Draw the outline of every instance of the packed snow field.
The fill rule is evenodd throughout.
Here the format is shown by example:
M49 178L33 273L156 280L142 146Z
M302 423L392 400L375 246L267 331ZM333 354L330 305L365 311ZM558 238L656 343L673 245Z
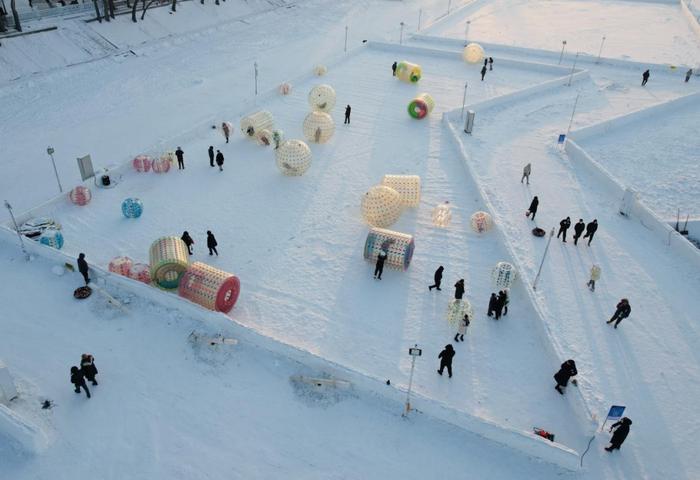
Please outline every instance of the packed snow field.
M143 35L128 41L130 24L112 24L101 32L116 44L141 43L137 54L17 80L0 87L7 108L2 118L7 176L0 180L3 192L21 211L51 197L53 178L25 165L46 165L36 144L51 143L66 154L57 159L64 186L79 183L72 158L90 152L98 165L122 163L135 155L184 148L186 169L162 175L125 170L115 189L93 189L92 203L81 208L64 199L37 210L62 222L66 254L86 253L90 262L103 267L118 254L146 262L148 246L155 238L188 230L196 240L193 258L239 275L244 289L231 315L209 325L135 297L129 297L127 316L96 295L81 304L69 297L79 276L53 277L49 261L35 259L27 265L15 245L3 242L0 303L5 311L0 348L24 395L12 408L46 431L50 447L35 456L18 454L8 443L0 452L14 478L39 478L61 470L75 479L72 458L87 457L77 476L103 468L105 478L116 478L125 458L141 468L142 478L236 477L415 478L471 475L492 478L558 478L563 471L417 412L403 421L396 401L352 391L323 393L290 381L291 375L323 373L245 342L224 349L192 344L189 332L228 333L230 321L377 379L391 379L390 389L405 389L411 364L405 349L417 341L424 350L412 385L422 398L522 432L538 425L556 433L556 440L582 454L594 435L581 478L694 478L700 469L693 447L697 420L700 332L693 322L700 279L697 269L673 255L637 221L616 215L619 199L596 183L596 177L556 147L556 136L566 130L575 95L581 94L572 130L698 91L696 77L685 85L674 72L655 71L647 88L640 87L638 67L599 65L576 77L570 88L562 78L539 94L509 99L508 95L566 75L568 69L499 60L481 83L478 68L461 62L459 49L414 41L415 49L372 43L341 58L344 22L310 33L310 13L347 21L363 38L398 41L398 29L386 26L423 10L427 18L439 16L440 2L331 2L317 0L251 14L234 28L223 22L207 32L206 19L198 18L192 34L171 43L162 30L168 19L153 11L158 28L140 24ZM637 122L582 145L622 182L638 188L645 201L666 206L679 200L663 191L681 171L694 176L697 145L684 141L697 119L692 105L670 113L661 130ZM287 138L302 138L301 123L309 109L306 94L316 83L332 84L338 95L335 136L327 145L312 145L313 165L303 177L282 177L269 150L234 134L229 145L212 125L261 109L270 110ZM370 278L373 267L361 258L367 228L360 216L360 195L387 173L416 174L422 177L422 201L390 228L416 235L415 257L407 272L386 270L381 281ZM627 2L566 2L580 9L584 24L614 8L627 25L611 24L629 44L636 34L628 26L660 15L677 23L659 26L659 51L611 49L611 56L661 62L679 52L697 54L697 39L685 34L667 5ZM549 230L567 215L601 222L592 246L552 243L536 292L530 288L547 242L529 234L535 224ZM499 260L513 261L523 279L512 288L509 314L497 322L486 316L492 266ZM591 432L585 409L602 418L613 403L626 405L634 426L622 450L611 455L602 449L610 435ZM464 277L475 314L463 343L455 343L445 315L455 280ZM94 352L102 375L89 401L70 392L66 372L82 351ZM260 62L263 91L309 70L329 55L335 58L326 77L295 80L292 95L251 97L252 61ZM576 358L580 383L560 398L551 376L565 358ZM505 13L499 0L472 4L439 22L435 30L464 21L464 14L480 7L511 22L521 5ZM422 65L425 74L418 85L404 84L391 76L390 63L406 58ZM476 35L474 20L469 38L543 48L544 29L529 32L529 45L522 42L523 29L512 27L504 39ZM434 96L437 107L427 119L417 122L406 115L406 102L424 90ZM467 103L478 112L473 136L463 135L459 117L465 80L469 84ZM453 379L437 376L437 354L448 341L456 346ZM604 324L620 297L629 297L634 313L616 330ZM468 225L475 210L491 210L498 229L479 236ZM446 231L431 225L430 210L449 199L455 217ZM118 205L129 195L142 199L146 209L140 220L123 219ZM209 166L206 149L211 144L226 155L223 173ZM646 161L670 151L684 161L670 169ZM604 271L595 293L584 289L593 262ZM427 292L436 266L444 264L443 292ZM220 257L206 255L204 231L217 234ZM532 195L539 195L541 208L534 223L523 216ZM680 194L696 205L700 196L690 181ZM518 183L525 163L534 165L530 186ZM41 338L28 360L22 338ZM344 105L353 105L351 125L341 124ZM574 7L548 3L560 17ZM579 42L608 32L583 30ZM37 408L45 397L57 403L50 411ZM503 96L504 100L483 109L478 103ZM102 440L85 446L84 437L96 435ZM45 292L37 302L27 291Z

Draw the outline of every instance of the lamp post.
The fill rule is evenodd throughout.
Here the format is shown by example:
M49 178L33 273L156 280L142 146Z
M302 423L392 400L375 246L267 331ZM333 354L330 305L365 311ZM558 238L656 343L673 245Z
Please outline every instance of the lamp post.
M403 32L403 31L405 24L404 22L400 22L400 45L402 44Z
M465 81L463 97L463 100L461 114L460 118L463 119L467 92L468 82Z
M567 86L571 86L572 81L578 57L580 52L577 52L575 58L571 71L569 80Z
M596 63L600 63L600 60L604 43L606 39L606 36L603 36L602 39L600 47L599 52Z
M565 49L567 42L568 41L564 40L562 42L562 49L560 55L559 61L558 64L562 64L561 63Z
M448 0L447 14L449 15L451 7L451 0Z
M54 159L53 154L55 151L50 145L48 148L47 146L47 152L51 159L54 171L59 188L60 193L62 193L63 192L62 187L60 180L55 163Z
M569 134L571 129L575 113L578 101L579 101L580 93L578 93L573 107L569 125L567 129L566 138L568 139Z
M468 37L470 26L471 20L467 20L466 22L465 33L465 42L468 41Z
M258 66L257 62L254 62L254 83L255 85L254 90L256 97L258 93Z
M422 11L422 9L419 9L418 24L417 30L420 31L421 27Z
M348 33L348 27L346 24L345 29L345 34L344 49L345 54L347 51Z
M410 401L410 397L412 388L412 383L414 372L415 366L415 362L417 357L422 355L422 350L415 344L413 348L409 348L409 354L412 358L411 371L410 370L409 382L404 412L402 416L406 417L411 409Z
M537 283L540 276L541 270L545 261L550 244L551 243L554 232L554 228L551 229L549 237L539 268L533 283L533 290L536 290L537 287Z
M15 218L12 209L12 207L6 199L4 202L5 207L7 208L9 212L18 237L20 242L22 252L24 252L25 260L29 261L30 257L27 251L26 251L22 236L20 232Z

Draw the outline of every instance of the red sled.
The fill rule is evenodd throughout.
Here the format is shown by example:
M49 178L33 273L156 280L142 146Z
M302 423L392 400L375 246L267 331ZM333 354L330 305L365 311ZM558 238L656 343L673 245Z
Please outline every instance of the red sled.
M533 427L533 432L537 435L542 437L552 442L554 441L555 435L543 429L535 427Z

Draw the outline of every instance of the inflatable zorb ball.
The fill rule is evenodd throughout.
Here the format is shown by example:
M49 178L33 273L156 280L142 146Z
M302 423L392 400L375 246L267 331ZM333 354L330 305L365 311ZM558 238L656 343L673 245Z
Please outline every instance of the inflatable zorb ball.
M44 231L43 231L39 237L39 242L44 245L57 249L61 249L64 244L64 238L60 231L56 230L49 229Z
M446 317L449 323L455 330L466 313L471 322L473 318L473 309L469 301L465 299L453 299L449 301Z
M160 157L153 159L152 165L152 169L154 173L168 173L172 165L172 160L170 154L166 153Z
M326 143L333 136L335 129L335 124L331 116L325 112L313 111L307 115L303 123L303 132L307 141L315 143Z
M301 176L307 171L311 164L312 160L312 156L311 151L307 144L300 140L287 140L280 144L279 148L275 149L276 159L276 163L280 171L287 176Z
M464 49L462 55L463 60L468 63L473 64L477 64L482 62L485 57L485 53L483 48L479 44L475 43L469 43Z
M149 250L150 270L152 281L160 288L166 290L172 290L176 289L182 276L188 267L189 257L187 246L179 237L171 236L160 238L152 243Z
M85 186L80 185L71 190L69 196L72 203L76 205L83 206L87 205L91 199L91 192L89 188Z
M422 75L422 71L421 66L404 60L397 64L396 75L399 79L405 82L410 83L417 83L420 79Z
M364 251L364 259L375 264L380 251L384 251L388 254L384 264L391 268L401 270L407 270L410 264L415 247L414 239L412 235L380 228L372 228L367 236Z
M517 277L517 272L512 264L505 262L498 262L492 271L492 280L495 287L501 289L511 288Z
M492 217L488 213L481 211L476 211L471 217L471 226L474 231L478 233L483 233L491 229L493 222Z
M451 222L452 216L451 205L450 207L449 202L446 202L435 207L432 212L431 217L432 221L435 226L443 228L447 228Z
M361 207L363 219L370 225L376 227L388 227L395 223L399 218L402 212L402 204L400 194L392 188L382 185L375 185L368 190L362 198Z
M127 198L122 202L121 206L121 210L123 214L126 218L137 218L141 216L143 212L143 204L141 200L137 198Z
M381 184L391 188L398 192L400 196L401 202L404 207L418 207L420 200L420 190L421 180L419 175L392 175L388 174L383 176Z
M415 119L422 119L429 115L432 111L435 105L433 98L427 93L422 93L415 98L409 103L408 108L408 112L411 117Z
M279 87L279 93L282 95L288 95L291 93L292 87L290 83L284 82L286 83L282 83Z
M118 256L111 260L108 266L109 271L123 276L130 277L131 271L133 264L132 259L126 256Z
M322 65L316 65L318 66L314 67L314 71L315 75L319 76L323 76L326 75L328 70L326 66Z
M150 172L152 165L152 158L147 155L138 155L133 159L132 164L134 168L137 172Z
M333 109L336 103L336 92L330 85L322 84L323 85L318 85L312 88L308 96L308 102L312 110L315 111L328 113Z
M178 295L210 310L227 313L233 308L240 294L240 281L236 276L200 262L195 262L189 265L180 282L178 289Z
M263 110L254 113L242 118L240 122L240 129L243 135L251 139L257 140L259 133L265 130L271 130L274 126L274 119L271 113L268 111Z
M132 279L147 284L151 284L150 267L148 264L138 263L132 265L128 275Z

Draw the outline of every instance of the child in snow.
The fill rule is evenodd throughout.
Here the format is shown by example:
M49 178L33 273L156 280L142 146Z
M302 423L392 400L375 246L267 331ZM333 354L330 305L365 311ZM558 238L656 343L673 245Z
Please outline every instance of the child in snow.
M96 378L98 371L95 364L93 355L85 353L81 357L81 370L85 378L93 384L91 385L98 385Z
M527 179L527 183L529 186L529 177L531 173L531 163L528 163L523 169L523 174L521 179L521 183L523 183L523 179Z
M539 201L537 196L534 196L528 209L526 213L526 217L530 218L531 215L531 220L534 220L538 207Z
M222 130L224 134L226 141L226 143L229 143L230 129L229 124L226 122L222 122Z
M437 371L438 374L442 375L445 368L447 368L449 378L453 377L452 376L452 360L456 352L454 350L451 344L447 344L441 352L438 357L440 360L440 367Z
M71 376L71 382L75 387L75 393L80 393L81 386L85 391L88 398L92 397L91 396L90 392L86 384L83 374L80 369L76 366L72 366L70 370Z
M464 341L464 336L468 327L470 323L469 319L468 314L465 314L463 318L459 322L458 328L458 332L456 333L454 338L455 342Z
M621 420L615 423L611 426L609 431L612 432L614 428L615 430L612 437L609 446L605 448L606 451L611 452L616 449L619 450L621 446L624 442L629 433L630 427L632 422L628 417L623 417Z
M443 266L439 266L437 270L435 271L434 276L434 284L428 287L430 291L434 288L435 288L439 291L441 290L440 286L444 268Z
M193 255L192 248L193 243L194 245L194 241L191 237L187 231L184 231L181 237L181 239L185 244L187 247L189 255Z
M382 249L379 253L377 257L374 274L375 279L381 280L381 276L383 272L384 264L388 254L386 250Z
M461 300L465 292L465 290L464 279L460 279L455 285L455 299Z
M616 329L622 320L626 318L630 315L631 311L631 307L627 298L622 298L617 305L613 316L606 323L610 324L614 321L616 321L614 328Z
M207 246L209 250L209 255L213 255L215 253L217 257L218 256L218 252L216 248L218 244L214 236L211 231L207 230Z
M557 383L555 388L561 395L565 394L561 387L566 387L570 378L577 375L577 371L576 366L574 360L570 359L562 363L559 371L554 375L554 378ZM575 386L577 381L573 378L572 382Z
M489 66L489 70L492 71L493 69L493 65L494 61L492 57L489 57L488 60Z
M595 282L600 279L601 270L599 266L595 264L591 267L590 274L590 279L587 285L591 291L595 291Z

